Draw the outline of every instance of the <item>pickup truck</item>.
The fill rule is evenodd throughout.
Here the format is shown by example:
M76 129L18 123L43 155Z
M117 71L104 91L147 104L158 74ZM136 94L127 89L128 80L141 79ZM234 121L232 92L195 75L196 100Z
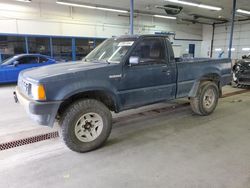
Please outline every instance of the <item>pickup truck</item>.
M246 57L246 55L242 57L242 60L238 60L235 64L232 69L233 73L233 78L232 85L233 87L246 86L250 86L250 54L248 55Z
M193 112L199 115L203 116L211 114L217 106L218 100L222 93L221 87L231 82L231 59L225 59L214 60L210 59L191 59L187 60L175 59L172 46L167 36L159 35L129 35L127 36L113 37L105 41L95 49L81 61L73 63L52 65L44 67L26 70L20 73L18 81L18 85L14 94L15 100L23 104L30 117L39 124L52 127L56 121L59 123L63 139L66 145L72 150L78 152L87 152L98 148L104 144L110 134L112 126L112 116L111 111L118 113L125 110L139 107L159 102L172 100L185 97L189 98Z

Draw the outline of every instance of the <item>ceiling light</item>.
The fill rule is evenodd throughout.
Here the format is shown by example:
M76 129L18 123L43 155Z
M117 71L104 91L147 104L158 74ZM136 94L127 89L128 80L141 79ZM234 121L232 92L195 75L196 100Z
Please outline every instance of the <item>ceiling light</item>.
M116 12L125 13L129 13L127 12L129 11L125 10L110 8L101 7L89 5L80 4L71 2L57 1L56 3L58 4L70 6L80 7L83 8L94 9L106 11Z
M250 51L250 48L242 48L242 51Z
M193 6L206 9L218 11L222 10L222 9L221 7L217 7L203 4L189 2L185 1L177 0L164 0L166 1L174 3L182 4L184 5Z
M231 51L235 51L235 48L231 48ZM228 50L229 52L229 47Z
M222 49L220 48L215 48L215 51L218 52L222 51Z
M24 2L31 2L31 0L17 0L15 1Z
M152 15L155 17L168 19L172 19L175 20L177 18L175 17L168 16L160 15Z
M239 9L236 11L239 13L249 14L250 16L250 11Z

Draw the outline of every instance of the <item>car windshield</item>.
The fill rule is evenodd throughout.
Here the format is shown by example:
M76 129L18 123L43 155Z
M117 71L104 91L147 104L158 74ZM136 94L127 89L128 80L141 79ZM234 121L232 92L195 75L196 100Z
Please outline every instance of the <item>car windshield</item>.
M3 61L1 62L3 63L0 63L2 65L9 65L13 63L13 61L16 57L15 55L14 57L10 57L6 59Z
M126 39L124 38L120 39L112 38L106 40L95 49L88 55L83 59L86 61L105 61L109 63L120 63L122 59L127 53L129 49L130 49L134 42L134 39Z

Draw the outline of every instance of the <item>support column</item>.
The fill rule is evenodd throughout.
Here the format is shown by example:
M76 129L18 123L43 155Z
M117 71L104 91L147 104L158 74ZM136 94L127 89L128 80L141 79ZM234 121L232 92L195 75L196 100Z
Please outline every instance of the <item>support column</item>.
M134 0L130 0L130 34L133 35L134 33Z
M49 44L50 48L50 57L53 58L53 43L52 38L51 36L49 42L51 43Z
M236 0L233 0L232 16L231 21L231 30L229 42L229 50L228 57L231 58L232 56L232 48L233 40L234 26L235 19L236 7Z
M72 38L72 61L76 61L76 42L75 38Z
M211 47L210 53L210 57L211 59L213 55L214 41L215 29L215 25L213 22L213 26L212 24L213 28L212 34Z
M29 49L28 46L29 48L28 43L28 38L29 37L25 36L25 44L26 54L29 54Z

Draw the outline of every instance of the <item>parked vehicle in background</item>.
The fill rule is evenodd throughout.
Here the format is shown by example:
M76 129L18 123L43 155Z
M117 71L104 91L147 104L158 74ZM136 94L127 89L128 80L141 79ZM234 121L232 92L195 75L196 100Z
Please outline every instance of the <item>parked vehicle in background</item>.
M241 60L238 60L234 66L233 67L233 79L232 86L236 87L241 86L250 86L250 54L246 56L243 56Z
M134 35L111 38L105 41L88 55L84 60L71 64L58 64L32 70L28 70L21 72L18 82L18 86L14 95L15 100L24 105L31 118L39 124L52 127L57 118L62 130L62 134L65 144L74 151L81 152L86 152L100 147L107 139L111 131L112 125L112 116L110 111L118 112L159 102L186 97L190 99L192 109L195 113L203 116L211 114L215 109L222 92L221 88L225 85L231 82L231 59L202 59L176 60L173 51L171 43L166 36L158 35L143 35L141 36Z
M51 58L50 57L38 54L21 54L9 58L3 61L0 65L0 83L12 83L17 82L18 76L20 72L21 71L29 68L38 67L42 66L49 65L56 63L56 61Z

